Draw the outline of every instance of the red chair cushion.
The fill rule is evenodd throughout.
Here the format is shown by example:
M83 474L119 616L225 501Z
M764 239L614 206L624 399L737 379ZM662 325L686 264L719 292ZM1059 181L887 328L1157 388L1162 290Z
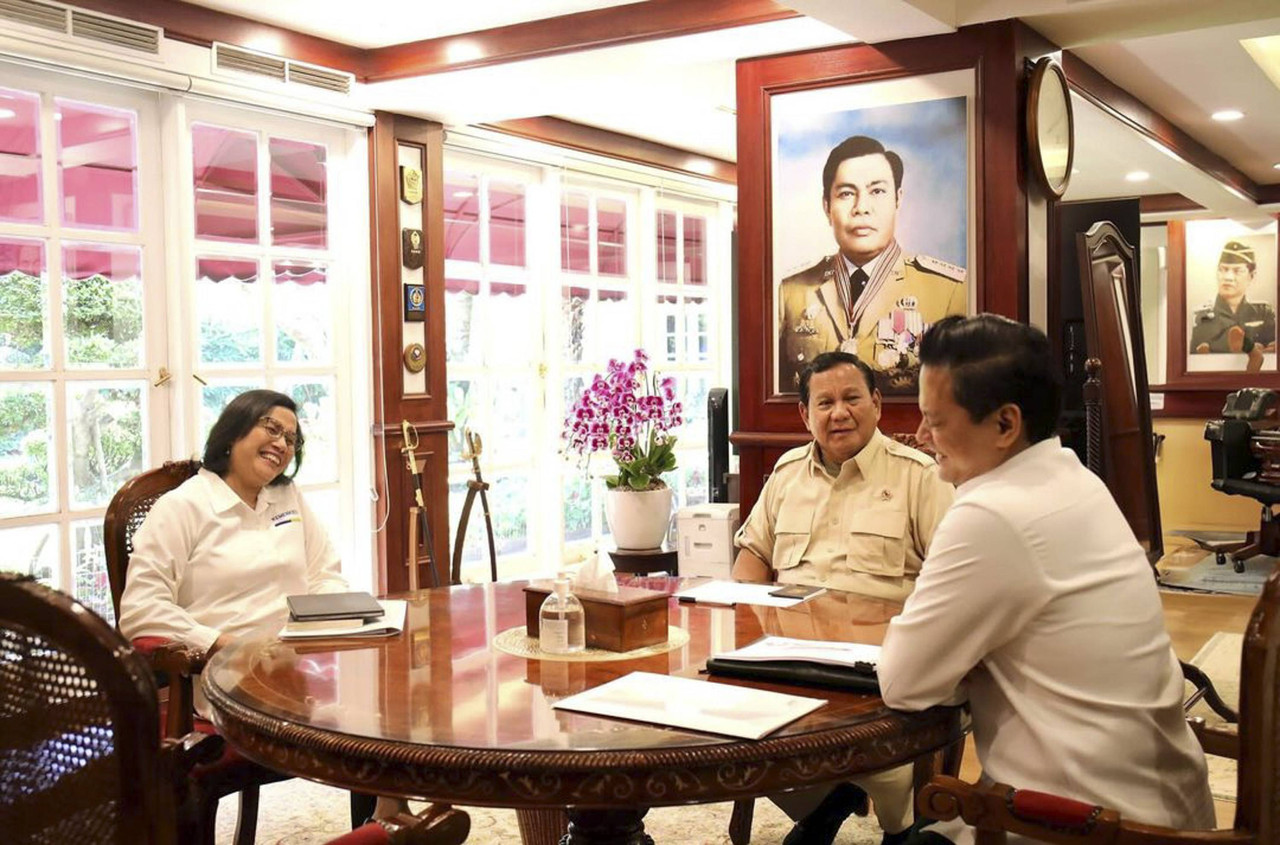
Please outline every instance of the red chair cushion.
M330 841L327 845L385 845L390 842L390 837L385 828L373 821L344 835Z
M1009 810L1015 816L1023 820L1036 822L1060 829L1087 830L1092 827L1102 808L1097 806L1051 794L1028 790L1013 790L1008 800Z

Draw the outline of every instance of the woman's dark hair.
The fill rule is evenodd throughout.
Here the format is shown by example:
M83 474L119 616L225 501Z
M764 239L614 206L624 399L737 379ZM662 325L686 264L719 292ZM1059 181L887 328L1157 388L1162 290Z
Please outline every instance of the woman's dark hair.
M1015 404L1020 408L1030 443L1035 443L1055 435L1060 410L1061 382L1046 335L1035 327L992 314L982 314L970 317L950 316L939 321L923 335L918 356L923 366L948 368L955 402L966 410L973 422L979 422L1004 405Z
M813 374L824 372L842 364L850 364L859 370L863 375L869 394L873 394L877 389L876 378L873 370L859 358L851 353L840 351L829 351L818 354L801 372L799 379L800 402L808 406L810 395L810 382Z
M241 393L228 403L211 429L206 442L202 463L203 467L224 478L230 470L230 452L234 444L249 433L263 416L268 416L274 407L283 407L298 416L297 405L291 397L273 390L259 389ZM291 483L302 463L304 442L303 433L299 419L292 474L283 470L268 485L273 486Z

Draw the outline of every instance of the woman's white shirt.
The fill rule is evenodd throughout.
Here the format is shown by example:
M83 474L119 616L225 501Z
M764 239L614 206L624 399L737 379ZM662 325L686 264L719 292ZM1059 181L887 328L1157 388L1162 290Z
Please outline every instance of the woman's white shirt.
M340 562L325 530L294 484L264 487L252 509L216 474L201 468L197 475L158 499L135 534L121 606L119 628L126 637L157 636L178 640L204 652L224 633L239 636L274 619L282 624L287 614L285 597L293 594L343 591L349 588L340 573Z

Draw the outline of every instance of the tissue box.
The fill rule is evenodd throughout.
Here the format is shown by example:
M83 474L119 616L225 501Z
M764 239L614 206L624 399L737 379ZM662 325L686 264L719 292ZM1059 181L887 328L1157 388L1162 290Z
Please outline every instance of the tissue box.
M680 576L709 576L723 580L730 580L730 573L735 555L733 537L739 525L739 505L735 503L710 503L682 508L677 512L677 535L678 567Z
M617 593L587 590L574 590L573 594L580 600L584 609L586 646L621 652L668 641L668 593L620 586ZM536 638L539 634L539 613L542 603L554 588L550 582L535 582L525 587L527 633Z

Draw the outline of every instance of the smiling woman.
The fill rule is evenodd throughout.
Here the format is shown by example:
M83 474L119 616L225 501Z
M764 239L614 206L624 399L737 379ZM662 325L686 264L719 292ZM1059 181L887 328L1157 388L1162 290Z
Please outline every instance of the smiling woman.
M207 439L200 473L158 500L135 535L121 607L120 628L127 637L161 636L210 654L251 629L286 616L285 597L292 594L341 591L348 587L339 573L339 559L326 533L293 482L302 458L304 441L297 417L297 406L289 396L272 390L252 390L235 397L220 414Z

